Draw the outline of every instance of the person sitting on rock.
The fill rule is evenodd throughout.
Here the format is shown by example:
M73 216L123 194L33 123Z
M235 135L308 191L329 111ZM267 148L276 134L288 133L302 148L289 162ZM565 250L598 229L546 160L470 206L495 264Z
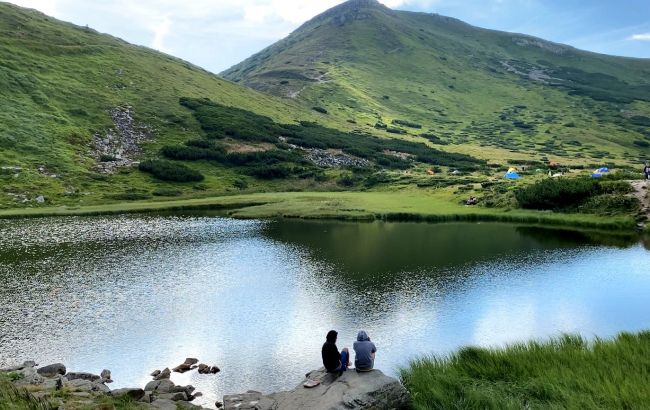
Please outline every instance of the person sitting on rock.
M376 350L376 346L371 341L365 330L359 330L357 337L357 341L354 342L353 346L355 353L355 367L358 372L371 371L374 367L374 362Z
M326 340L322 347L322 356L323 364L327 371L333 373L346 371L350 364L349 358L350 357L348 348L343 348L341 352L339 353L336 343L338 334L335 330L332 330L327 333Z

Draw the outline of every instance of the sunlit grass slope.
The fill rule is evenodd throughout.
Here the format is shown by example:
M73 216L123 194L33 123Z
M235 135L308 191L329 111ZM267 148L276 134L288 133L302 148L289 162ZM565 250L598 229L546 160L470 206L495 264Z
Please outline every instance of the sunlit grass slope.
M637 163L650 154L650 60L615 57L586 52L524 35L481 29L441 15L390 10L374 0L351 0L326 12L306 23L288 37L224 72L225 77L254 88L300 102L307 107L323 107L330 116L355 122L358 126L403 132L415 137L424 134L435 135L434 143L449 143L445 149L503 161L513 158L555 159L565 163L624 162Z

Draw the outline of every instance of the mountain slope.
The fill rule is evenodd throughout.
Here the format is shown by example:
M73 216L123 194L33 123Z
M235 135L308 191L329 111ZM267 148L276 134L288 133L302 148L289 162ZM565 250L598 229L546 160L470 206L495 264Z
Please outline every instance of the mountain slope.
M58 21L35 11L0 2L0 206L17 206L36 205L36 199L42 195L51 204L103 201L106 195L138 190L152 192L159 184L130 167L118 167L147 156L156 155L160 146L202 135L200 125L186 108L179 104L179 97L209 98L215 102L256 112L286 123L317 118L315 114L300 107L231 83L186 62L146 48L132 45L121 40L89 29ZM231 186L233 174L227 169L205 166L206 185L218 193ZM130 141L116 141L123 135L130 136ZM102 170L117 171L112 173L97 172Z
M333 116L367 127L394 128L393 132L434 135L433 141L451 143L446 149L476 154L487 159L498 157L504 159L521 157L590 163L605 162L636 162L649 154L650 130L650 60L614 57L590 53L528 36L476 28L455 19L437 15L391 10L374 0L351 0L328 11L306 23L289 36L223 73L224 77L261 91L299 101L307 107L323 107Z

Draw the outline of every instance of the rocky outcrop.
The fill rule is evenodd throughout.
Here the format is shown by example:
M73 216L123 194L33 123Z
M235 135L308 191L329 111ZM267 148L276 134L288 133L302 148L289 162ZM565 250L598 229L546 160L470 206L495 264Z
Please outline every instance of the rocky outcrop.
M113 108L110 112L114 127L108 130L104 133L98 133L93 136L92 149L92 155L98 162L94 169L101 173L114 173L118 168L132 165L137 157L141 154L141 144L151 137L153 130L145 125L137 124L133 116L133 112L131 106Z
M285 410L296 409L329 410L374 409L372 410L406 409L409 405L409 397L406 390L397 379L386 376L379 370L361 373L352 370L345 372L339 377L338 374L326 373L324 369L320 369L306 374L306 380L302 382L293 390L266 395L253 391L240 394L224 396L223 404L226 410ZM308 380L319 380L321 385L311 388L306 388L302 385Z
M202 407L190 403L194 398L200 396L192 385L176 386L169 378L169 369L159 373L168 377L149 382L144 388L122 388L111 391L106 383L111 381L111 371L104 369L100 375L84 372L67 372L65 365L58 363L36 368L36 362L26 360L23 364L1 369L0 373L12 373L13 384L18 387L28 389L34 397L50 401L59 408L95 408L96 403L100 403L108 396L118 399L127 397L140 403L140 408L163 409L192 408L201 409ZM59 389L65 393L60 395Z

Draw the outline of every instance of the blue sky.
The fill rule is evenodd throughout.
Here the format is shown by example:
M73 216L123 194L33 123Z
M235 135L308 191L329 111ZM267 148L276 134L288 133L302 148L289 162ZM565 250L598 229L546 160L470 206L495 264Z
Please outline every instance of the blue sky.
M343 1L340 0L51 0L9 0L16 4L37 9L56 18L91 27L133 43L148 46L182 58L216 73L225 69L287 35L302 23L317 14ZM528 34L595 52L634 57L650 58L650 0L591 1L584 0L382 0L384 4L397 9L437 13L458 18L476 26Z

